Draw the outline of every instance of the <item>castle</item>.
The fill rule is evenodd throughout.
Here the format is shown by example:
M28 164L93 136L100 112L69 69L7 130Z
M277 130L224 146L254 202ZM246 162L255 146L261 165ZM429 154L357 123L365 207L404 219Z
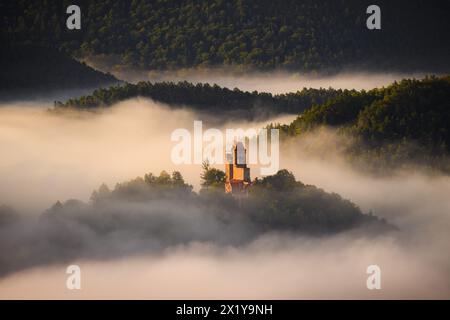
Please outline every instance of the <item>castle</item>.
M246 149L241 141L234 144L233 149L231 154L227 154L225 168L226 177L225 186L225 192L230 193L234 196L239 197L246 197L248 194L248 189L251 184L250 172L250 168L247 167L246 160Z

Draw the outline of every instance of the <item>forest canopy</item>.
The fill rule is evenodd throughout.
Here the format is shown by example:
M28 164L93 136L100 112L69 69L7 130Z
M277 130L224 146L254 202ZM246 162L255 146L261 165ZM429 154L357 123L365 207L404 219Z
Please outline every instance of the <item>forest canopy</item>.
M255 180L245 201L238 201L229 194L225 194L223 183L211 182L212 175L218 180L225 175L223 171L204 165L202 176L202 188L199 193L192 192L192 187L185 182L181 174L176 171L170 174L162 170L159 176L150 173L127 182L117 184L112 191L104 184L97 190L93 192L90 205L97 206L103 206L121 201L145 203L151 206L152 202L167 201L179 202L183 203L188 207L194 204L200 207L202 212L219 219L224 223L232 223L234 219L238 219L242 223L250 225L261 232L272 230L287 230L320 233L336 232L374 222L384 224L374 216L363 214L357 206L348 200L342 199L338 194L330 194L312 185L306 185L296 179L294 175L287 170L280 170L274 175ZM61 204L47 211L46 216L58 215L65 206Z
M421 164L450 172L450 165L448 159L450 152L450 76L436 77L432 76L421 80L403 80L392 84L386 87L365 91L344 92L337 97L322 104L315 105L308 109L289 125L275 126L280 129L284 137L296 137L312 131L322 126L330 127L338 130L341 135L356 138L356 143L352 144L348 152L366 160L370 162L386 161L390 163L406 163L416 159Z
M271 1L251 0L170 1L118 0L36 1L18 0L1 3L0 34L2 42L28 42L55 47L78 57L105 55L115 58L117 64L155 70L215 66L230 66L238 68L268 70L279 68L310 72L334 71L354 67L365 69L380 69L437 72L449 72L450 44L447 40L450 21L447 16L450 9L449 1L394 1L380 0L376 2L382 9L382 29L373 31L367 29L366 24L368 2L356 0L338 0L326 1L304 0ZM66 8L72 4L80 5L82 15L82 30L67 30L66 25Z
M114 76L100 72L72 58L64 53L54 49L40 45L24 44L17 45L3 44L0 53L0 97L14 98L17 94L28 93L39 93L44 94L54 90L81 89L88 89L100 86L108 86L119 82Z

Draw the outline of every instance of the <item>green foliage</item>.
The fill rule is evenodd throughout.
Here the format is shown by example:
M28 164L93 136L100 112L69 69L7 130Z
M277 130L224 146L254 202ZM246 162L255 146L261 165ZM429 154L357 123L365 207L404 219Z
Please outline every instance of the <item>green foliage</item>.
M387 141L397 141L403 139L416 140L424 144L439 148L448 148L450 144L450 134L447 127L450 122L450 76L438 77L428 77L422 80L403 80L384 88L358 92L345 92L336 98L332 99L321 105L316 105L306 111L298 118L290 124L289 129L284 128L285 131L297 133L310 130L321 125L340 127L346 126L349 131L353 132L374 143Z
M166 171L162 171L159 176L156 176L151 173L145 175L144 178L138 177L136 179L123 183L117 184L112 192L104 183L98 189L94 191L91 196L91 201L94 203L99 203L113 199L118 200L136 201L163 198L182 198L190 196L192 192L192 185L186 184L180 172L174 171L170 176Z
M204 162L202 165L202 170L203 170L200 176L201 178L201 183L202 187L206 189L213 188L221 189L223 192L224 188L225 180L226 177L225 172L215 168L212 168L208 162Z
M438 151L450 151L450 76L439 78L429 78L422 81L410 80L404 80L387 88L383 98L377 100L364 108L358 116L352 128L354 132L373 143L383 141L407 139L420 142L420 144L429 146Z
M250 190L250 196L248 201L244 202L244 209L251 215L252 219L270 229L302 230L311 232L323 230L332 230L336 231L356 226L369 221L377 221L369 216L362 215L360 210L352 202L342 199L338 194L329 194L320 189L310 185L306 185L296 180L294 175L290 172L286 170L280 170L274 175L266 177L261 180L256 180L253 184Z
M0 34L3 41L41 43L47 45L55 45L69 53L85 57L95 53L117 56L120 63L148 69L173 69L183 67L199 67L220 65L239 66L261 69L285 68L312 72L345 68L349 66L416 70L448 68L449 42L441 40L447 38L449 1L396 1L380 0L376 3L382 8L382 31L368 31L365 24L367 3L356 0L317 1L313 0L288 0L280 2L264 0L156 1L134 0L79 0L75 2L82 9L82 28L78 31L67 30L65 23L65 8L74 1L37 1L17 0L1 4Z
M275 175L269 176L264 177L262 180L256 179L253 185L253 191L258 190L262 188L272 191L280 192L291 190L297 187L303 187L304 185L300 182L296 181L295 177L292 173L285 169L278 171Z

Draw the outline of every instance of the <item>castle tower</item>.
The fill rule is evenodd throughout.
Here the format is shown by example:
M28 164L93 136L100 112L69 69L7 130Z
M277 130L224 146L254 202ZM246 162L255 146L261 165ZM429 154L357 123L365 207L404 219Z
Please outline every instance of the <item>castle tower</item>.
M250 168L247 167L246 162L246 150L242 142L237 142L233 147L232 153L227 155L227 159L225 167L226 176L225 187L225 192L230 193L234 196L240 197L244 197L248 195L248 188L251 184L250 173Z

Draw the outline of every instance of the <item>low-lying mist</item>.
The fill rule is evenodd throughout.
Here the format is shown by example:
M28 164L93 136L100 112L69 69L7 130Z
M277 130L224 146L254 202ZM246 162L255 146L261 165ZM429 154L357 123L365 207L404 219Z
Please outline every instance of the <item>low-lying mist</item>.
M219 86L226 87L230 89L237 87L244 91L249 91L268 92L274 94L278 94L294 92L303 88L325 88L367 90L388 85L395 81L407 78L415 78L419 79L426 76L422 73L411 74L391 73L384 73L354 72L355 71L344 72L334 75L323 75L309 76L298 74L292 74L285 72L257 73L253 73L242 75L210 70L202 72L179 71L178 73L157 73L159 74L147 73L148 77L124 74L123 76L133 82L149 80L154 82L159 81L186 81L194 83L200 83L205 82L218 84Z
M162 254L115 260L111 262L77 261L82 271L82 289L70 291L64 288L66 279L65 266L60 266L35 269L13 275L0 281L0 298L36 298L93 299L97 298L114 299L259 299L351 299L430 298L449 298L448 271L431 259L423 256L423 252L399 246L392 238L372 239L354 239L345 235L323 239L294 238L282 236L266 236L244 248L222 247L197 243L171 248ZM382 269L382 290L368 290L366 286L366 267L376 262Z
M325 88L367 90L388 85L393 82L406 78L415 78L419 79L425 77L425 73L421 72L411 73L389 72L367 72L360 70L350 70L330 75L323 74L311 75L282 71L260 72L255 71L251 72L228 68L182 69L175 71L145 71L141 69L135 70L125 67L115 66L103 57L97 58L93 57L84 60L88 65L105 72L109 72L119 79L129 82L134 83L141 81L150 81L154 82L169 81L186 81L194 83L207 83L214 84L231 89L238 88L244 91L249 91L268 92L275 94L294 92L303 88Z
M347 142L328 131L324 134L315 133L283 146L280 152L281 167L293 171L298 180L339 194L357 204L365 212L371 211L398 227L398 231L374 236L351 231L327 237L312 237L300 235L272 233L238 246L229 243L222 245L206 240L166 246L164 250L153 254L130 253L129 247L138 244L129 242L135 235L116 234L114 245L121 244L126 254L113 257L98 252L90 258L67 259L67 263L33 268L3 277L0 281L0 298L303 298L450 298L450 256L448 252L450 220L450 177L413 169L394 172L389 176L376 176L354 168L343 159L339 145ZM6 204L31 217L36 217L55 202L75 198L87 202L93 190L104 182L112 187L118 182L125 181L148 172L180 171L186 180L198 190L201 167L197 165L175 166L170 159L171 148L170 133L177 128L192 130L193 121L201 117L189 110L175 110L146 99L133 99L97 113L75 112L54 114L47 111L48 105L22 107L3 105L0 109L0 204ZM82 291L76 292L65 289L65 269L70 262L82 267ZM382 289L369 291L366 287L366 267L372 264L380 265L382 272ZM219 227L205 215L204 225L185 225L203 235L213 234ZM224 123L222 128L261 127L266 123ZM321 145L329 152L309 151L314 144ZM180 216L200 214L194 210L183 208ZM281 117L266 122L289 122L293 117ZM36 250L35 255L46 255L37 248L19 248L26 251ZM229 237L239 237L243 234L236 228ZM36 234L35 230L21 230L22 235ZM79 241L102 241L85 237ZM1 253L3 262L7 257L7 251ZM170 206L164 203L162 213Z

